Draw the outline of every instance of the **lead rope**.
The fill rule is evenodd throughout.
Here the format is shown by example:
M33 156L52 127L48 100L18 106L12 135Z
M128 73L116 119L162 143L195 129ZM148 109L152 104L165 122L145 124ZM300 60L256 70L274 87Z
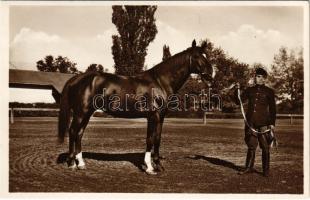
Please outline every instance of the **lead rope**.
M251 127L246 118L243 106L242 100L241 99L240 90L238 87L238 97L240 104L241 111L244 119L245 124L250 128L250 130L258 134L263 134L268 132L272 130L270 129L268 129L262 132L260 131L255 130L253 127Z
M271 137L272 137L272 141L270 145L271 147L276 146L274 147L278 147L278 143L276 138L274 134L272 129L268 129L262 132L260 131L255 130L253 127L251 127L246 118L244 110L243 105L241 98L240 90L238 87L238 100L239 98L241 112L243 116L244 121L247 127L248 126L252 132L259 134L264 134L270 131Z

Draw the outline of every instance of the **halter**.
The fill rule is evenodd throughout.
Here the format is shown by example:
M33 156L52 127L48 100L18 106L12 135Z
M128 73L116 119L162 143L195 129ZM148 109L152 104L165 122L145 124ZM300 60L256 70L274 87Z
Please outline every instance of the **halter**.
M192 56L191 55L189 56L189 69L191 69L192 66ZM204 72L201 72L200 70L198 70L198 73L202 78L205 74L208 74ZM190 70L191 71L191 70Z

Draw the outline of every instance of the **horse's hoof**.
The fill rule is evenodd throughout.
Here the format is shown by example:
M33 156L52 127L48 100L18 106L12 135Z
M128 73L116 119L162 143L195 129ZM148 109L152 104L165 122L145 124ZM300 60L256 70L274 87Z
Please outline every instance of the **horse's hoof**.
M84 165L80 166L78 166L76 167L80 170L85 170L86 168L86 166Z
M155 167L155 171L161 172L165 171L164 167L160 164L161 165L158 165Z
M69 166L68 168L73 171L77 169L77 166L75 165L71 165L73 166Z
M68 164L68 168L72 170L75 170L77 167L76 163L74 161L72 164Z
M156 172L160 172L165 171L164 167L162 166L161 162L157 161L156 163L156 161L153 163L154 169Z
M153 170L146 170L145 172L149 175L158 175L156 174L158 173Z

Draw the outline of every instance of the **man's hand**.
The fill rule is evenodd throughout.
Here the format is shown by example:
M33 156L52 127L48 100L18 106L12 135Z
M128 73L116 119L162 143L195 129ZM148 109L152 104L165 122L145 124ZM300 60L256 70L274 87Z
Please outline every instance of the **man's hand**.
M238 81L235 86L237 89L240 89L240 83Z
M270 128L273 132L275 128L275 126L274 125L270 125Z

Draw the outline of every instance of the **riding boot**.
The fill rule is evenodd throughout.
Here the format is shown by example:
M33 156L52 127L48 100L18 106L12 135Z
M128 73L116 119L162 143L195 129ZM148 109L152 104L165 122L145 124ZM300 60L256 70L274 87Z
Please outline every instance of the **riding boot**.
M253 170L253 168L255 160L255 150L252 150L248 149L247 154L246 161L246 165L244 170L238 173L241 175L252 172Z
M268 151L263 151L262 154L262 164L263 172L263 176L267 177L269 176L269 172L270 156L270 152Z

